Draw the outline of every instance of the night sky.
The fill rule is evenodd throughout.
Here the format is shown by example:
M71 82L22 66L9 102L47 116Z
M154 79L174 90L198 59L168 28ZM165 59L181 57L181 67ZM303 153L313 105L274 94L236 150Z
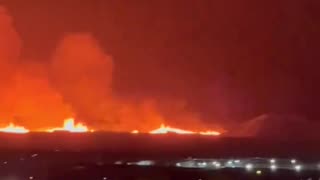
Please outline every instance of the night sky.
M319 0L213 0L159 0L155 1L145 0L70 0L62 1L40 0L0 0L0 4L5 5L14 18L15 27L23 40L23 56L39 61L45 61L50 55L60 37L69 32L92 32L107 53L113 56L115 65L113 86L115 91L119 96L140 98L151 97L162 99L179 98L186 100L191 109L201 113L206 121L215 121L227 123L242 122L265 113L296 114L311 120L316 120L320 118L319 112L320 92L319 78L320 40L320 25Z

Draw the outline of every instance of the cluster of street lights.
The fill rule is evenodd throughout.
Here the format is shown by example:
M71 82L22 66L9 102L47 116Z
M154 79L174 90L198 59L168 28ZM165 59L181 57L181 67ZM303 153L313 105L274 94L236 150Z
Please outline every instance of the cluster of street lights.
M128 165L149 166L169 166L173 165L179 168L197 168L206 169L211 170L209 169L215 170L231 168L240 168L244 169L249 172L254 172L258 175L261 175L264 171L268 170L272 172L275 172L279 170L290 170L294 171L298 173L304 170L315 170L320 171L320 164L316 165L315 163L304 163L295 159L291 159L259 158L252 158L230 159L199 159L187 158L189 159L174 161L174 164L170 163L159 162L150 160L141 160L136 162L132 162L120 163ZM116 162L115 164L120 164Z
M295 159L291 159L290 162L292 166L292 170L293 169L298 172L300 172L302 168L302 165L298 164L297 165L297 160ZM278 167L276 163L277 162L276 159L272 158L271 160L270 158L270 167L271 171L276 171ZM254 165L250 163L249 163L245 165L245 169L249 171L251 171L254 167ZM256 173L258 175L262 174L262 171L261 170L257 170Z
M275 171L279 169L289 169L294 170L298 172L302 171L303 167L303 165L298 163L299 162L295 159L285 160L281 159L277 160L274 158L270 159L258 158L253 158L249 159L239 159L233 160L235 159L228 160L224 159L216 160L218 159L213 160L209 159L193 159L176 163L176 167L189 168L206 168L208 169L213 168L217 169L224 168L243 168L249 171L256 169L256 174L260 175L259 174L263 173L261 169L269 169L274 172ZM320 165L319 164L318 169L320 169ZM311 165L307 166L311 168Z

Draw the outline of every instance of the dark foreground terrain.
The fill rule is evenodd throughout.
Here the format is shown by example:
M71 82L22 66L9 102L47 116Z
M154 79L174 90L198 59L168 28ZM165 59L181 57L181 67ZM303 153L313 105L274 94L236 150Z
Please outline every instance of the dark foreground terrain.
M261 169L263 174L256 174L258 169L253 168L251 172L246 171L246 163L240 168L222 168L218 170L209 165L213 161L209 158L220 158L237 159L258 157L284 159L288 162L293 158L302 161L312 163L314 168L320 160L320 144L313 140L293 139L280 140L276 138L236 138L201 136L177 135L172 134L164 135L134 134L104 133L89 133L81 134L60 132L58 133L1 134L0 135L0 178L9 180L28 179L101 179L190 179L202 180L209 179L298 179L319 178L320 169L315 168L308 170L306 168L295 171L294 163L290 171L278 169L276 173L270 170L268 162L267 170ZM177 166L177 161L204 158L209 159L205 168L188 168ZM147 160L161 163L155 164L149 164ZM142 162L134 164L127 163L131 161Z
M104 152L115 158L115 157L154 158L158 157L163 158L174 158L189 157L189 156L202 158L219 157L223 157L227 156L232 157L251 157L256 156L271 157L275 156L280 157L293 157L307 159L311 159L320 158L320 145L317 140L307 140L297 137L293 137L289 139L271 138L237 138L206 136L184 135L169 134L165 135L134 134L98 132L96 133L68 133L61 132L57 133L39 133L17 134L8 134L4 133L0 134L0 150L3 152L23 151L28 152L36 151L49 152L53 151L74 152Z

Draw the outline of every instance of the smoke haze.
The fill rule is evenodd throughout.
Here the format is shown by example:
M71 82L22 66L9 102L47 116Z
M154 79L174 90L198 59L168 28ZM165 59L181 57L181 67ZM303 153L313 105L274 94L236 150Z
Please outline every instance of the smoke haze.
M0 37L5 38L0 40L0 81L1 85L0 90L0 116L1 120L0 124L6 124L10 122L25 126L31 129L39 129L61 125L63 120L71 116L95 129L100 129L114 131L129 131L136 129L147 131L157 127L162 123L179 126L181 128L204 129L208 129L215 126L203 123L199 114L189 111L186 104L180 100L172 100L168 101L151 98L136 100L116 96L112 88L113 71L116 64L112 57L104 52L99 43L90 33L70 33L61 38L56 47L49 61L39 61L23 58L20 53L23 46L23 42L16 31L13 25L13 19L5 8L0 6Z

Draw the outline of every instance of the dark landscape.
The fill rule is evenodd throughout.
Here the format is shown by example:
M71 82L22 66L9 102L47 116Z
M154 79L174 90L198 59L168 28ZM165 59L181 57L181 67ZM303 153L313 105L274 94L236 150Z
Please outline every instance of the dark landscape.
M3 153L8 152L12 153L19 152L53 152L51 151L70 153L83 152L87 153L98 152L109 155L112 158L188 158L186 157L203 158L234 157L273 157L313 159L319 158L320 147L316 140L291 139L283 140L275 138L242 138L220 137L169 134L161 135L118 133L97 132L93 133L72 133L58 132L56 133L38 133L16 134L0 134L0 148Z

